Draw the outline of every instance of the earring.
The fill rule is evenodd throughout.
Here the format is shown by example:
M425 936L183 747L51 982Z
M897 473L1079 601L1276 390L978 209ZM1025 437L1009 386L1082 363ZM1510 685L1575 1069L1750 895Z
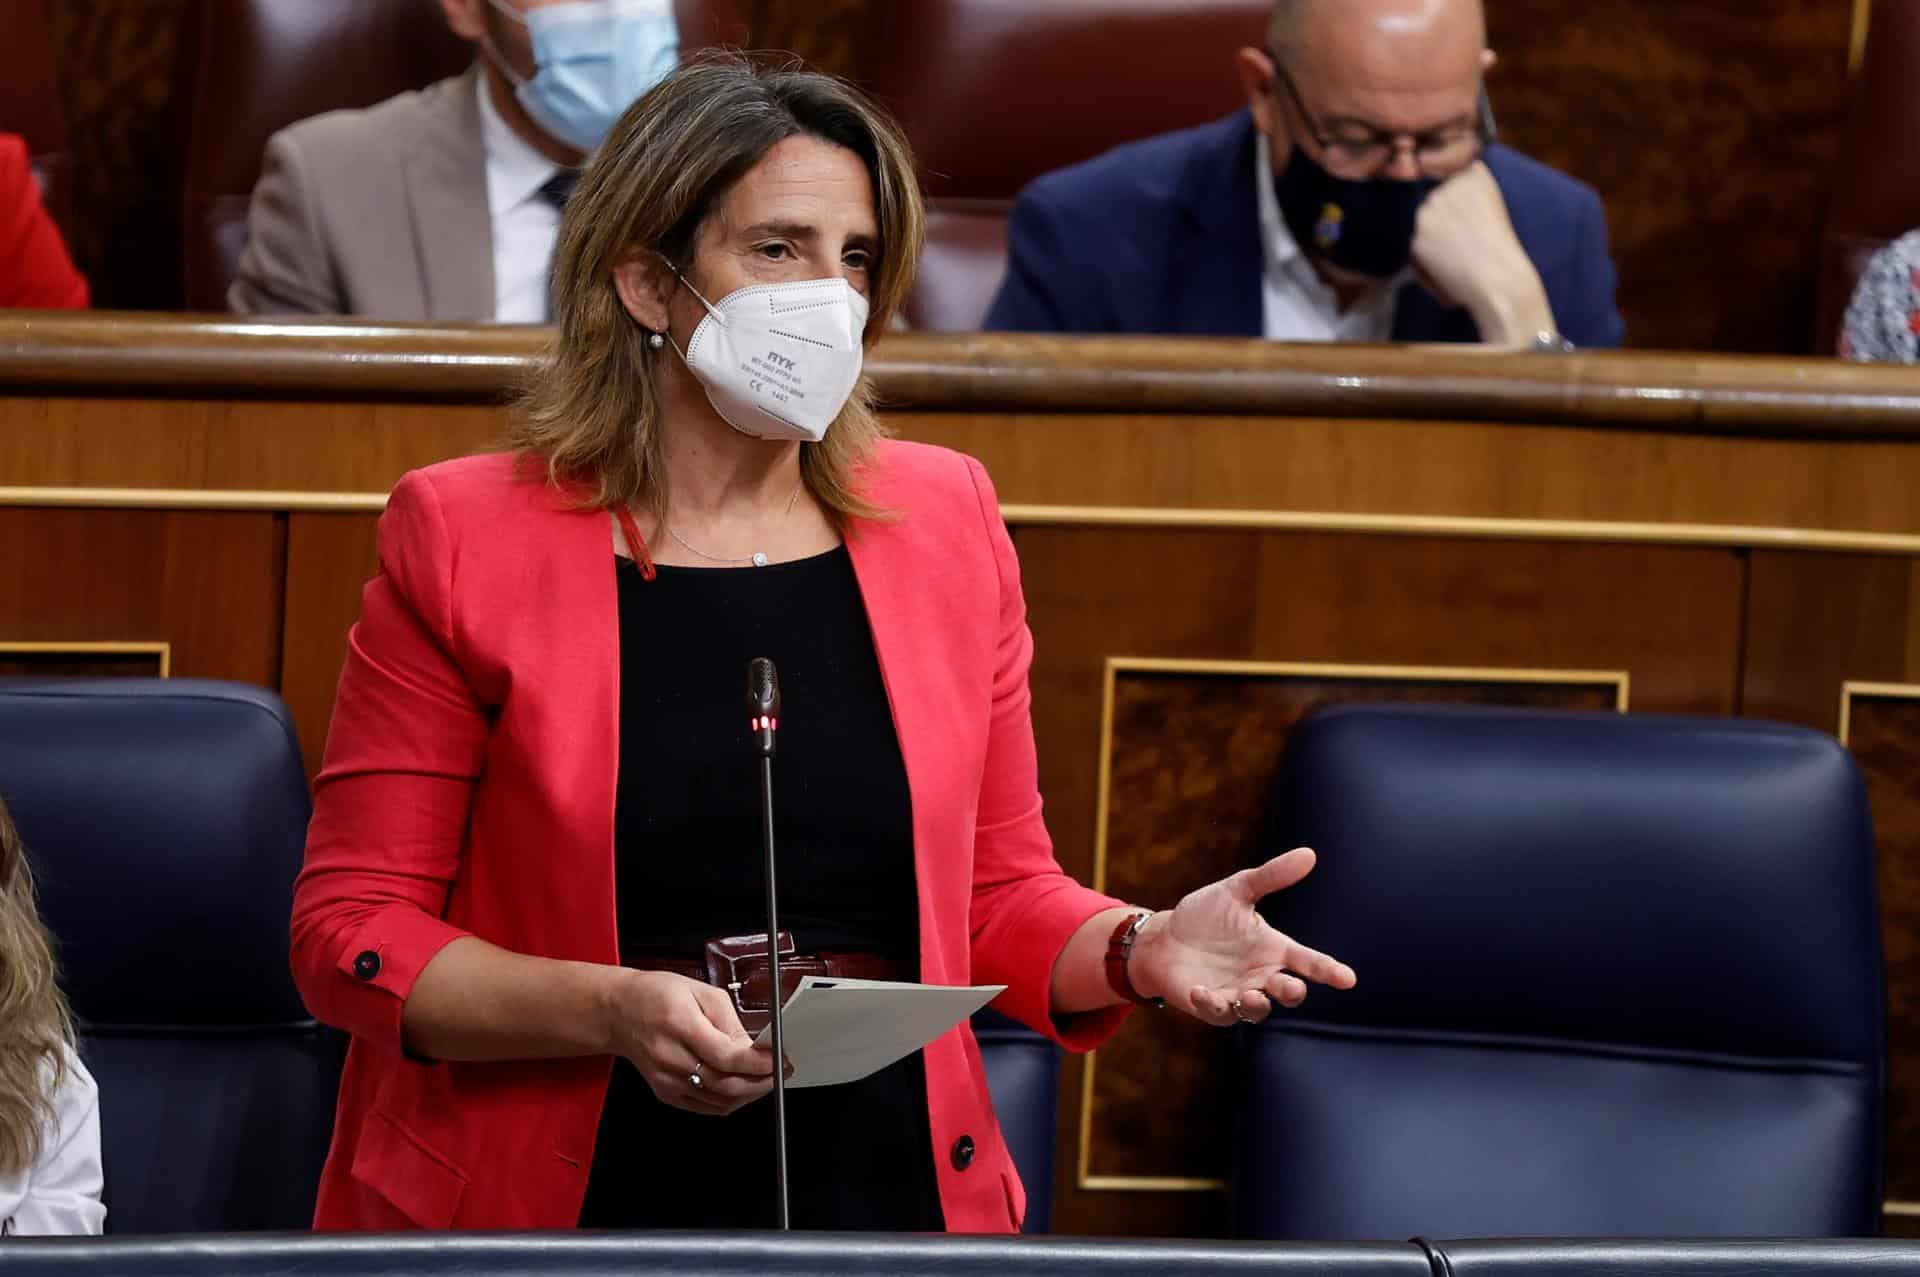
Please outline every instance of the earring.
M657 350L661 349L665 343L664 335L658 332L653 332L648 339L648 344L652 349Z

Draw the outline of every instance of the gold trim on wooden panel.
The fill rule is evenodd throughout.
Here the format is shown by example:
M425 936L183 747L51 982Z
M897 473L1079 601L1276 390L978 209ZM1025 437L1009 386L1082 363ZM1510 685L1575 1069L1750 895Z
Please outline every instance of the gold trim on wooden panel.
M1870 26L1872 0L1854 0L1848 63L1850 75L1858 73L1862 65Z
M1177 1177L1087 1175L1083 1170L1078 1182L1081 1189L1093 1191L1140 1192L1181 1192L1224 1191L1228 1186L1224 1180Z
M1032 505L1011 503L1001 507L1007 523L1025 526L1114 526L1246 531L1308 531L1467 538L1663 544L1694 546L1906 554L1920 554L1920 535L1786 527L1592 520L1573 520L1329 512Z
M140 488L41 487L0 487L0 507L101 508L316 512L380 512L388 501L386 493L304 492L285 490L239 490Z
M1104 892L1106 879L1115 689L1119 673L1141 673L1341 679L1368 681L1516 683L1614 686L1616 712L1627 713L1630 699L1630 672L1622 671L1568 670L1544 668L1495 668L1128 657L1108 657L1104 668L1096 805L1093 889ZM1086 1191L1188 1192L1223 1191L1227 1186L1224 1179L1090 1174L1091 1126L1098 1050L1087 1053L1082 1068L1076 1175L1078 1187Z
M1920 684L1888 683L1865 681L1845 681L1842 685L1836 736L1843 746L1849 745L1850 723L1853 700L1857 697L1897 699L1920 699Z
M170 677L171 655L171 643L164 641L87 641L65 642L22 642L0 641L0 655L12 654L69 655L150 655L159 657L159 677Z
M1697 547L1892 554L1920 557L1920 535L1773 526L1232 509L1077 506L1013 503L1001 506L1008 524L1026 527L1122 527L1240 531L1293 531L1482 539L1654 544ZM383 492L0 486L0 507L101 508L377 513L384 509L388 496Z

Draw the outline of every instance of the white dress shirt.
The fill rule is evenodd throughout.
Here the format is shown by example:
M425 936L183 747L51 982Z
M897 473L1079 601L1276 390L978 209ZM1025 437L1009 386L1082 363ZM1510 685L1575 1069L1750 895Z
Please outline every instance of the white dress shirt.
M1280 212L1268 146L1255 147L1256 184L1263 253L1263 335L1273 340L1382 343L1390 340L1397 308L1397 295L1406 275L1368 292L1342 313L1337 293L1320 278L1290 232Z
M486 75L475 76L486 162L486 180L491 231L495 303L494 320L499 323L540 324L549 320L549 278L560 218L558 210L538 194L542 185L563 167L542 154L514 131L493 105Z
M103 1177L97 1085L72 1049L65 1049L66 1079L55 1095L53 1120L43 1132L38 1161L24 1173L0 1176L0 1235L101 1235L106 1212L101 1200Z

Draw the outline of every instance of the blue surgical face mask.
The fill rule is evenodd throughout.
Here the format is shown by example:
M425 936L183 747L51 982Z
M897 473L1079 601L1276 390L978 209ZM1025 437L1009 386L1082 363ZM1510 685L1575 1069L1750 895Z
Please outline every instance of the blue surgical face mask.
M529 28L536 73L530 80L519 75L490 47L489 55L515 85L515 96L534 123L552 138L582 152L595 151L626 107L676 68L679 51L679 36L670 0L583 0L539 7L523 13L503 0L490 0L498 10Z

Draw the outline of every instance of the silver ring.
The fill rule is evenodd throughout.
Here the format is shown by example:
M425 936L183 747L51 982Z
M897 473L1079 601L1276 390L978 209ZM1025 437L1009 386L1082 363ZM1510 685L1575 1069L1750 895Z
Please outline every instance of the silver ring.
M704 1081L700 1072L696 1070L689 1075L688 1080L691 1086L695 1088L702 1088L704 1085Z
M1243 1023L1256 1023L1250 1018L1244 1012L1242 999L1237 997L1232 1000L1231 1009L1235 1019Z

